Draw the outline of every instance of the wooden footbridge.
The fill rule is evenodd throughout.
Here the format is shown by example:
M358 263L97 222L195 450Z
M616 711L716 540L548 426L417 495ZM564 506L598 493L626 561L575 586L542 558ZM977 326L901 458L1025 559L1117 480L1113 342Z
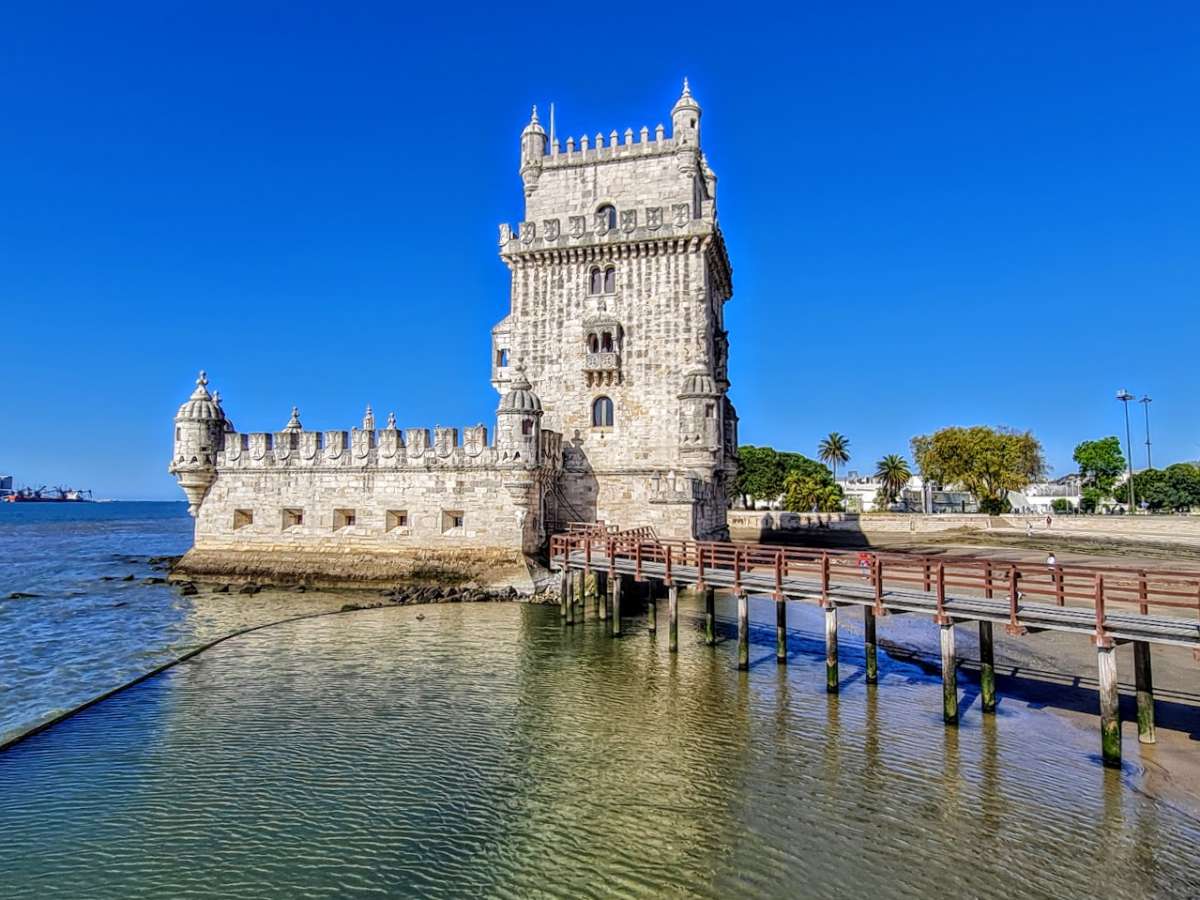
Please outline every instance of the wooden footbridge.
M715 644L714 590L729 590L738 598L738 669L749 666L749 594L767 594L776 600L776 662L786 664L787 601L817 603L825 612L827 690L838 691L838 609L859 606L863 617L867 683L877 682L876 618L893 614L928 615L940 626L944 720L952 726L958 719L956 624L977 623L979 632L981 700L984 713L996 710L993 640L994 624L1017 636L1044 631L1075 632L1092 640L1098 656L1102 757L1107 765L1121 765L1119 700L1115 648L1123 643L1133 643L1139 741L1155 742L1151 644L1188 646L1200 654L1200 573L1020 562L958 557L942 559L895 553L830 551L746 543L659 540L649 528L618 532L601 526L575 526L551 539L551 562L561 576L561 616L572 626L590 584L597 617L611 622L611 635L620 636L623 584L650 581L650 630L656 630L656 588L667 589L670 652L678 650L678 588L691 587L704 595L706 643Z

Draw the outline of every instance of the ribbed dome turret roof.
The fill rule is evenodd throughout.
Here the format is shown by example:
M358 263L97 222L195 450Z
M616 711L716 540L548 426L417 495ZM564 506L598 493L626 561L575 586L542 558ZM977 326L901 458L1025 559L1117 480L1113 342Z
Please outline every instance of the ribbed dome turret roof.
M181 405L175 417L176 421L223 421L225 417L220 405L209 393L206 386L208 381L205 371L201 371L196 381L196 388L186 402Z
M683 81L683 89L680 97L677 101L672 110L672 114L685 109L700 111L700 106L691 94L688 79L685 77Z
M513 378L510 382L509 391L502 397L498 412L525 413L542 413L542 405L540 399L534 391L522 368L517 368Z
M531 119L529 123L522 132L522 136L530 134L536 134L545 135L545 132L540 123L538 118L536 105L532 107Z
M717 396L719 393L716 387L715 380L706 368L701 367L689 372L684 378L681 388L680 396Z

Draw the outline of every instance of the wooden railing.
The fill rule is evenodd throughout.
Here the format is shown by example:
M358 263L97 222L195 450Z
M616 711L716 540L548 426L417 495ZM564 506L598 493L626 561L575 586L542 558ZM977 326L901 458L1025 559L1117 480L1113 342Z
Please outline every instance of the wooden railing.
M1200 572L1036 563L966 557L931 557L899 553L822 550L751 543L645 539L634 532L613 534L577 533L554 535L551 544L551 558L563 566L569 554L583 554L583 567L614 571L618 559L632 565L635 578L642 579L647 562L663 567L653 575L671 584L682 567L688 567L687 581L702 586L711 578L721 586L741 591L749 577L757 590L768 586L780 600L788 593L788 578L816 581L823 603L836 585L866 585L873 590L876 608L882 608L885 593L890 590L920 591L935 598L937 616L943 616L948 595L956 599L979 598L1007 601L1010 631L1023 631L1019 610L1024 602L1093 609L1097 636L1103 637L1106 617L1110 612L1170 615L1200 620Z

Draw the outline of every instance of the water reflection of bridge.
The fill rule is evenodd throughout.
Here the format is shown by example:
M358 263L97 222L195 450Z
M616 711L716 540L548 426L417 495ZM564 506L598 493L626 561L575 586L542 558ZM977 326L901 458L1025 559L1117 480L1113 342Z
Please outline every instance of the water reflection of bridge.
M584 615L589 598L598 617L610 622L613 636L621 633L621 598L630 583L647 583L651 631L656 628L655 597L665 588L668 600L669 650L678 649L678 588L690 586L704 595L706 643L715 644L714 590L730 590L738 597L738 668L749 666L749 594L769 594L776 602L776 661L787 663L787 601L817 603L825 612L827 690L838 691L838 608L855 606L862 610L867 683L877 681L876 618L881 615L914 614L930 616L940 627L944 720L951 726L958 720L955 624L976 623L979 630L981 701L985 713L996 707L993 625L1000 624L1014 637L1048 630L1086 635L1097 649L1103 760L1107 765L1121 764L1119 699L1115 650L1120 644L1133 644L1139 741L1155 742L1151 644L1187 645L1200 655L1200 573L1058 564L1037 564L970 558L939 559L895 553L845 552L756 544L658 539L650 529L622 531L596 526L574 529L552 537L551 561L561 573L561 615L569 626Z

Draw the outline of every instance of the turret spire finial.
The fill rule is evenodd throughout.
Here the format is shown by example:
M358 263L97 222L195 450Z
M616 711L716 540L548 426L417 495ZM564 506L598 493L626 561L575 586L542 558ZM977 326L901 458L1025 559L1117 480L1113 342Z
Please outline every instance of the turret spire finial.
M293 405L291 412L291 416L284 430L287 431L301 431L303 427L300 421L299 416L298 407Z
M196 381L197 386L203 387L208 384L208 378L205 370L200 370L198 377Z
M539 124L536 104L532 105L531 120L531 124Z
M683 89L682 96L690 97L690 89L689 82L687 76L684 76L683 81Z

